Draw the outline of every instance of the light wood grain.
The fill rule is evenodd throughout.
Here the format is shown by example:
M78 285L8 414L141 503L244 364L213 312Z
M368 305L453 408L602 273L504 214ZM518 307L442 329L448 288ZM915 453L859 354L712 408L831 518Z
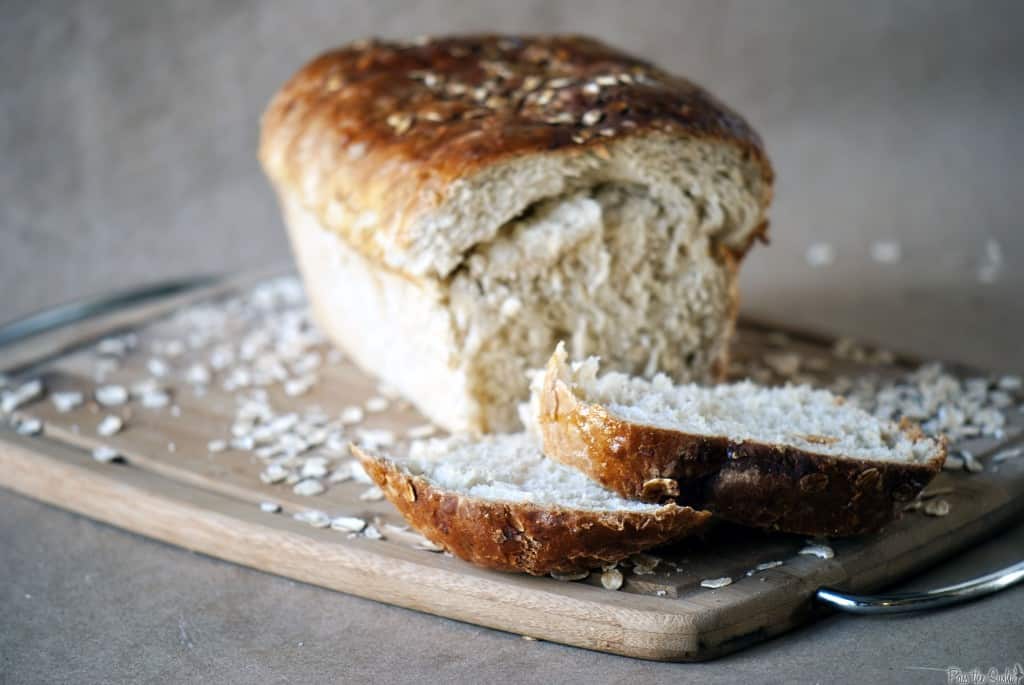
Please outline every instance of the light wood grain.
M167 382L181 414L143 408L137 404L105 409L90 403L70 413L60 413L45 399L23 409L45 421L45 437L27 438L0 429L0 486L147 536L261 570L406 607L557 642L649 659L696 660L711 658L783 632L817 615L810 597L825 584L857 591L875 590L928 566L996 530L1024 511L1024 467L1008 461L998 473L941 474L934 487L952 486L950 515L938 519L911 513L875 537L832 542L837 557L828 561L796 554L807 541L796 536L776 535L720 524L702 538L656 551L665 561L652 576L627 572L621 592L603 591L595 576L579 584L484 571L447 556L413 548L407 535L397 533L380 542L312 528L286 514L309 507L398 525L403 523L387 502L360 501L365 484L338 483L316 498L294 494L290 486L261 484L258 475L264 464L250 453L231 450L211 455L208 440L227 437L235 406L234 396L213 385L199 398L172 376ZM36 349L47 360L34 365L52 391L75 388L91 393L95 355L82 343L114 329L93 322L75 334L63 330ZM317 405L332 414L349 404L361 404L377 392L375 381L345 362L324 367L317 387L298 399L269 388L273 405L296 410ZM145 323L182 305L161 303L116 315L116 328L138 327L141 347L108 380L129 383L144 374L147 344L175 334L169 320ZM403 431L425 420L410 408L394 405L385 413L369 415L365 425ZM770 332L756 325L743 330L737 355L760 353ZM129 428L114 437L99 439L94 428L105 413L125 415ZM98 464L87 453L99 443L114 446L128 458L128 464ZM1020 438L1022 418L1017 416L1004 442L974 441L980 455ZM822 342L798 337L789 344L805 353L826 354ZM700 588L702 578L734 577L734 584L715 590ZM268 499L283 505L286 515L265 514L255 504ZM784 565L749 577L745 573L762 561L783 560ZM174 362L180 370L200 353L190 352ZM863 367L844 363L842 373L865 372ZM227 292L221 289L194 295L188 301ZM22 350L15 365L34 364Z

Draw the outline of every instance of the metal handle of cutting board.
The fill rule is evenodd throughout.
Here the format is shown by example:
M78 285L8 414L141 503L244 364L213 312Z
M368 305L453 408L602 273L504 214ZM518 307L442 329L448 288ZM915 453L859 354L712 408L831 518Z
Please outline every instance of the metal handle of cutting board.
M1004 569L956 584L923 592L874 595L855 595L828 588L818 589L814 596L817 601L840 611L857 614L886 614L930 610L975 599L1004 589L1024 579L1024 560ZM224 279L213 274L172 280L82 300L44 310L0 326L0 347L96 316L111 313L119 309L213 285Z
M0 326L0 347L8 345L59 328L97 316L108 314L127 307L213 285L224 279L220 275L200 275L165 281L75 301L43 310Z
M840 611L857 614L887 614L929 610L960 603L991 594L1011 586L1024 579L1024 561L1020 561L1006 568L956 584L921 592L868 595L850 594L827 588L820 588L815 594L815 600Z

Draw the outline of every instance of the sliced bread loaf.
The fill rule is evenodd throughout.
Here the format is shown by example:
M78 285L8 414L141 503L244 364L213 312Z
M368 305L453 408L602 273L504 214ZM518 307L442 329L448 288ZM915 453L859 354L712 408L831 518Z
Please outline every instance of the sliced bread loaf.
M564 347L559 345L544 371L535 378L530 409L546 455L583 472L624 497L658 502L670 497L738 523L802 534L838 536L875 532L895 517L899 504L915 497L940 469L946 454L945 441L928 438L915 425L881 421L830 393L807 386L763 387L747 382L710 387L675 385L664 375L647 380L613 372L599 376L597 358L569 365Z
M280 197L292 243L318 325L357 364L399 390L434 422L454 432L493 433L520 429L515 407L529 395L525 372L544 363L557 339L570 334L575 355L600 354L610 367L636 374L657 368L678 380L712 380L724 366L737 308L737 270L746 251L765 234L774 175L760 140L749 124L701 87L595 40L570 36L476 36L437 37L421 42L362 41L327 53L304 66L276 95L263 118L260 158Z
M509 571L521 571L536 575L576 572L615 561L700 530L711 514L673 503L663 505L626 500L592 482L578 471L545 458L531 435L519 434L489 436L476 442L454 437L413 443L408 457L382 457L352 447L367 472L413 527L457 556L480 566Z

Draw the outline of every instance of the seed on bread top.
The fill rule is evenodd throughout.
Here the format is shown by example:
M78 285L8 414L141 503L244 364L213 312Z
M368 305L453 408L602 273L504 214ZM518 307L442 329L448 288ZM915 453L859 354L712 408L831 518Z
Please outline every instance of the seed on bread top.
M288 166L306 155L317 155L319 145L343 147L358 156L381 151L413 160L431 160L454 171L506 155L594 143L635 132L656 131L733 141L762 161L769 179L771 174L758 136L743 119L696 85L592 39L576 36L517 36L475 35L458 37L424 38L408 42L359 41L321 55L298 72L275 97L264 118L264 158L276 155Z

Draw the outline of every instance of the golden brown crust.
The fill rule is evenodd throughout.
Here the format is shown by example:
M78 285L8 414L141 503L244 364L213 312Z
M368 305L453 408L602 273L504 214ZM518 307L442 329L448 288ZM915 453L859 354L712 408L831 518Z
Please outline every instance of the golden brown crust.
M454 181L506 159L534 153L594 151L601 154L605 144L636 135L664 135L674 139L712 140L735 146L761 173L764 208L770 200L773 173L759 137L741 117L700 87L592 39L576 36L514 36L474 35L408 43L364 41L326 53L303 67L274 97L263 118L260 152L262 162L278 189L299 195L330 229L340 231L353 246L376 258L388 246L404 246L410 239L407 232L416 217L438 206ZM336 220L338 212L357 219Z
M660 502L673 488L660 480L677 481L677 502L712 511L721 518L746 525L806 535L847 536L876 532L898 515L902 505L915 497L939 471L945 459L945 442L941 441L941 453L923 463L880 462L825 455L791 447L746 441L738 443L721 436L696 435L618 419L601 405L581 401L561 378L554 358L548 365L540 397L538 422L546 456L579 469L601 485L628 498Z
M521 503L489 501L439 489L424 477L411 475L386 458L370 454L353 447L365 470L408 522L422 534L460 558L483 567L506 571L520 571L535 575L576 572L617 561L636 553L694 533L702 529L710 518L710 513L671 503L652 513L615 511L597 512Z

